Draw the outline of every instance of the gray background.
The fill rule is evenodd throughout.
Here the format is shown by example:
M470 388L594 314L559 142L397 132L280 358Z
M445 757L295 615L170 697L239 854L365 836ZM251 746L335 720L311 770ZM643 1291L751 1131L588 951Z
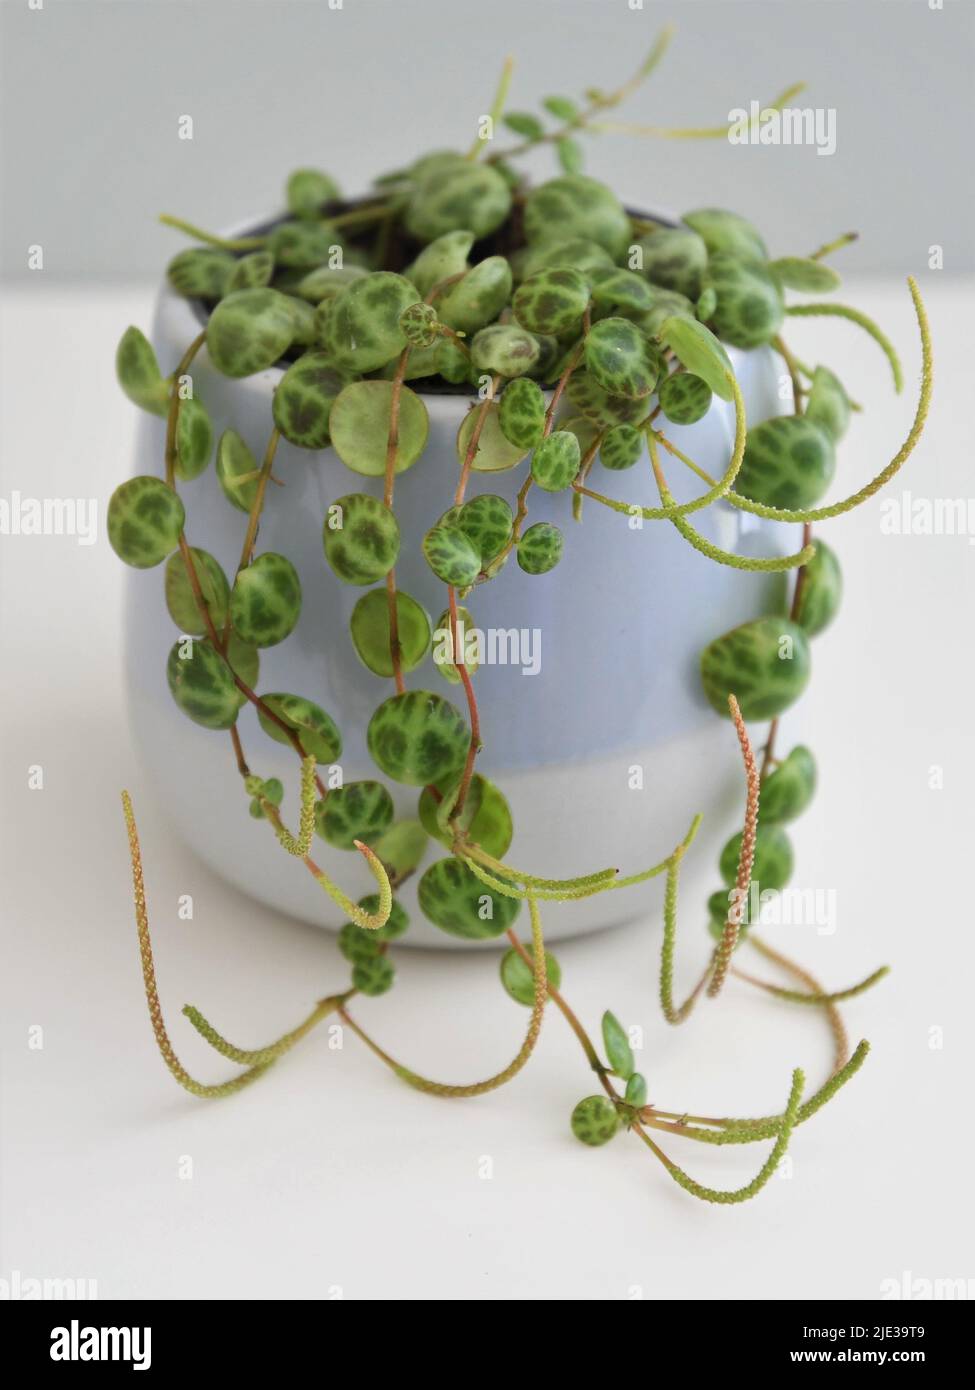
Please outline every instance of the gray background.
M776 254L802 253L854 225L864 238L842 258L845 270L901 272L925 266L929 244L943 245L947 272L972 269L975 243L969 143L975 5L954 0L933 11L926 0L671 0L632 11L625 0L349 0L337 11L321 0L50 0L34 12L25 0L2 0L2 273L25 279L28 245L44 245L46 279L151 279L184 239L154 222L164 209L216 229L277 207L286 171L305 162L328 168L350 194L365 189L374 175L431 148L470 143L475 117L486 109L505 53L518 59L510 103L523 110L550 92L575 96L588 86L614 87L635 67L663 21L676 20L678 35L664 64L621 113L632 120L668 124L719 124L733 107L771 98L794 79L811 84L795 104L836 108L838 152L821 158L812 147L729 148L725 141L678 143L613 135L590 141L587 169L645 205L681 211L707 202L752 212ZM544 151L529 166L537 177L554 173L554 156ZM193 115L194 140L177 139L177 120Z

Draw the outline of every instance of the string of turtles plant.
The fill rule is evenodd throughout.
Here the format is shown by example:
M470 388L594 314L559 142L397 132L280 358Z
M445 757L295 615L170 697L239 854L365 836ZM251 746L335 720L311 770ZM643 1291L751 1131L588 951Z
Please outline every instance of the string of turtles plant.
M781 890L793 869L787 826L812 801L816 762L805 746L776 756L778 718L801 694L810 676L810 641L834 619L842 591L838 558L811 528L868 500L908 459L925 422L931 387L931 344L917 283L909 279L924 358L916 417L904 444L875 479L837 503L819 505L835 474L835 449L856 406L828 366L805 367L781 337L786 317L831 313L864 329L887 356L898 391L903 377L894 347L865 315L827 300L787 305L785 290L827 295L840 283L826 261L852 234L806 255L770 259L762 236L743 216L712 208L687 213L677 227L630 215L609 188L582 173L581 134L619 126L604 119L656 67L670 36L666 30L634 77L614 92L545 99L542 116L505 110L511 63L506 64L490 116L467 153L435 152L377 181L375 194L349 207L327 174L303 168L287 179L287 217L266 233L227 240L165 217L203 244L178 253L167 269L174 290L203 304L205 326L167 377L143 333L130 327L118 345L117 376L130 399L167 421L162 476L136 476L115 490L108 511L109 540L122 560L141 569L165 564L166 601L179 633L166 667L174 702L201 727L228 733L249 806L349 917L338 941L352 968L349 985L323 999L293 1031L256 1050L230 1044L193 1005L183 1013L215 1050L243 1070L227 1081L205 1085L187 1074L169 1040L156 988L138 838L129 795L124 795L146 995L159 1050L176 1080L197 1097L230 1096L267 1071L326 1016L337 1015L394 1073L419 1090L444 1097L472 1097L506 1084L530 1059L549 1001L574 1032L601 1090L575 1106L570 1128L583 1143L601 1145L623 1128L638 1136L680 1186L701 1199L728 1204L754 1196L773 1173L796 1126L810 1117L860 1069L869 1045L850 1050L837 1005L883 976L833 993L749 930L749 885ZM481 740L475 685L477 654L460 637L475 627L466 603L482 584L500 582L511 557L526 574L542 576L558 565L566 538L560 527L530 518L534 488L564 495L577 523L585 503L672 527L708 560L747 571L796 571L791 605L715 638L701 654L702 687L718 714L731 717L741 747L747 792L743 826L720 853L721 888L707 902L714 947L700 981L680 1005L673 998L679 872L701 817L658 864L623 875L615 865L560 881L509 864L513 825L503 791L476 769ZM652 1105L625 1032L611 1011L603 1015L600 1051L561 993L560 964L544 944L540 906L616 891L658 876L666 878L659 988L664 1019L676 1025L733 977L826 1014L836 1044L833 1069L812 1095L797 1068L782 1111L755 1118L707 1117ZM395 688L372 713L366 741L380 774L420 790L417 819L395 822L391 793L378 778L326 786L317 769L337 766L343 740L334 719L306 695L258 692L260 651L289 637L302 607L299 576L286 555L255 551L262 519L280 439L313 453L331 447L350 472L382 482L382 497L340 489L323 522L324 558L339 581L365 589L351 616L351 640L364 665ZM410 926L395 891L417 870L431 840L445 852L421 874L417 899L438 929L471 940L508 935L499 974L507 994L531 1011L522 1046L503 1071L467 1086L431 1081L394 1059L352 1016L351 1000L386 993L395 981L390 948ZM189 371L204 346L215 370L236 380L288 361L275 392L267 445L260 463L232 428L216 443L216 474L228 504L245 514L239 564L231 582L209 552L189 542L179 485L200 475L214 454L212 424ZM429 423L423 397L407 383L428 380L475 396L457 437L457 488L422 543L427 565L445 587L445 610L435 623L394 578L401 540L395 509L396 477L422 460ZM799 551L759 558L725 552L696 530L691 516L719 502L805 530ZM658 1146L663 1134L710 1144L774 1143L756 1177L732 1192L702 1187ZM746 427L744 401L724 344L777 351L792 382L794 413ZM245 704L255 705L261 730L300 759L298 832L285 823L281 781L252 772L237 723ZM715 398L732 404L736 433L725 473L715 480L675 445L667 428L701 420ZM355 903L311 857L314 837L364 856L377 890ZM591 485L594 468L629 470L648 457L661 505L618 502ZM513 168L514 157L553 144L563 172L532 189ZM438 675L463 691L467 717L443 692L411 688L407 678L439 643ZM470 475L522 469L516 507L494 494L466 497ZM792 978L790 989L737 969L736 949L744 943ZM661 463L665 455L707 484L696 500L676 503ZM759 768L744 721L772 721ZM665 138L726 136L725 128L649 131ZM511 149L493 150L491 136L501 123L521 138ZM531 940L520 940L514 926L526 902Z

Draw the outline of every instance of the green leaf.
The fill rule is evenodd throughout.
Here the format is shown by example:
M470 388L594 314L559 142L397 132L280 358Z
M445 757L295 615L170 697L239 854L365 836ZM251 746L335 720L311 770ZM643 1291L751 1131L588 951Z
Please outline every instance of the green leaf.
M177 705L194 722L206 728L224 730L234 726L240 707L237 690L227 664L207 639L182 638L170 650L167 666L167 679L170 691Z
M481 568L480 555L468 536L458 527L437 524L427 532L422 543L423 554L433 573L445 583L464 589L474 582Z
M385 474L393 396L393 382L374 380L354 382L344 387L334 401L327 422L334 448L347 467L364 476L381 477ZM395 461L395 473L403 473L420 458L426 446L429 433L429 418L426 407L420 397L406 386L401 386L399 397L398 440Z
M584 163L584 156L580 144L574 139L568 136L562 136L554 143L559 163L564 172L571 175L581 173Z
M295 217L312 219L319 216L325 204L339 200L341 195L337 184L327 173L311 168L302 168L294 171L289 175L286 186L286 201L289 212Z
M331 300L322 343L337 364L351 371L360 373L378 369L402 351L407 342L400 325L400 318L405 308L421 299L416 288L406 277L390 272L379 271L354 279Z
M645 1106L647 1102L647 1083L645 1077L637 1072L633 1072L628 1079L624 1097L626 1103L634 1108L639 1109Z
M760 892L766 890L780 891L791 878L794 862L793 850L787 833L777 824L767 825L760 822L757 828L754 860L751 876L751 880ZM719 863L721 875L730 890L736 883L743 834L739 832L727 841L721 852Z
M472 778L459 822L460 828L466 831L471 840L496 859L501 859L509 848L513 837L512 815L507 800L496 784L476 772ZM444 801L439 803L435 801L429 788L424 788L419 798L418 811L422 824L429 834L448 849L452 847L452 839L447 832L441 831L437 813L446 801L451 809L459 787L459 774L436 783Z
M594 1095L584 1099L577 1104L572 1113L570 1122L573 1135L581 1142L589 1146L600 1146L612 1139L620 1128L620 1119L615 1107L606 1095Z
M196 397L190 397L180 402L177 418L175 476L182 480L192 480L206 469L213 449L213 427L208 413L202 402Z
M502 117L503 123L510 130L530 140L540 140L544 134L544 127L537 117L529 113L515 112L509 112Z
M352 987L367 996L378 996L388 992L394 982L395 970L393 965L386 956L378 956L373 959L359 962L354 965L351 974Z
M419 180L406 208L404 222L408 234L419 242L430 242L446 233L459 230L469 231L477 241L497 230L508 217L511 207L511 191L504 176L487 164L477 164L462 160L435 168Z
M513 310L519 324L533 333L560 336L579 331L589 300L589 287L586 279L579 270L567 266L540 270L525 280L514 295Z
M365 666L380 677L392 677L394 671L390 648L389 598L384 587L372 590L358 599L350 619L350 631L355 650ZM424 608L404 591L397 589L395 598L401 671L408 673L422 662L429 651L431 636L430 620Z
M116 554L126 563L137 568L151 568L161 563L177 547L185 520L184 506L177 494L160 479L149 475L141 475L130 479L117 487L110 498L107 514L107 528L109 541Z
M274 258L272 252L261 250L244 256L237 260L233 271L228 280L226 288L227 292L250 288L260 288L269 285L274 273Z
M129 400L141 408L160 416L165 416L168 410L170 387L162 377L154 350L145 335L135 326L129 326L121 338L116 351L116 372L119 383Z
M541 441L544 430L546 407L545 397L539 385L526 377L519 377L507 383L500 399L498 421L502 433L507 440L517 448L527 452Z
M297 571L287 558L274 552L265 552L238 572L231 592L230 611L234 629L243 640L261 648L277 645L292 633L300 615L302 595Z
M511 948L503 955L500 966L500 978L505 991L514 1001L527 1007L533 1007L535 998L534 972L515 949ZM558 989L561 983L561 971L558 961L552 953L546 950L545 954L547 981L553 988ZM533 943L522 943L529 956L534 957Z
M607 1010L602 1016L602 1034L607 1057L611 1068L622 1079L628 1079L635 1069L634 1059L626 1032L613 1014Z
M472 408L464 418L458 432L456 450L459 464L463 465L473 436L473 432L483 409L484 416L472 465L473 470L479 472L503 472L515 467L525 456L527 448L508 439L501 428L497 404L493 401L485 408L479 405Z
M788 822L798 817L811 803L816 789L817 773L815 760L809 749L801 745L793 749L789 754L762 782L760 808L762 823L767 825L776 822Z
M851 412L851 404L844 387L834 373L824 366L817 366L814 371L811 385L804 412L805 418L823 430L836 445L847 431Z
M554 431L535 449L531 463L531 473L535 483L545 491L558 492L568 487L578 472L580 461L580 448L578 438L571 431Z
M803 570L795 616L797 622L809 636L818 635L834 620L842 599L843 583L841 567L834 551L817 537L815 553Z
M658 387L658 400L665 418L677 424L688 425L695 423L707 414L713 398L712 389L702 378L687 371L673 372Z
M382 501L367 494L357 493L341 497L329 507L323 526L323 543L326 559L337 576L348 584L370 585L383 578L396 562L400 546L400 531L395 515Z
M702 379L721 400L730 401L733 397L734 369L720 341L703 323L675 314L663 321L658 334L660 342L671 349L688 372Z
M763 721L779 715L799 698L808 683L811 672L810 648L806 635L798 625L785 618L767 616L742 625L716 639L705 648L701 657L701 673L705 694L717 713L729 719L728 694L735 694L745 721Z
M420 822L411 818L396 822L382 835L371 846L391 876L398 881L418 867L426 851L428 840L427 834Z
M333 847L344 850L354 850L356 839L371 846L391 827L394 816L394 805L389 791L378 781L367 779L347 783L330 791L315 807L315 832Z
M259 469L257 462L247 444L236 431L227 428L221 436L217 448L216 471L221 488L230 503L240 510L249 513L256 496Z
M734 485L734 491L764 505L793 509L811 507L822 498L834 476L836 465L834 446L829 436L805 416L790 415L771 418L749 430L742 464Z
M820 261L797 257L785 257L769 262L769 269L782 286L807 293L828 293L839 287L842 279L832 268Z
M509 378L517 377L532 369L540 358L540 346L536 337L523 329L511 324L494 324L480 330L473 339L470 347L473 364L478 371Z
M367 742L370 754L380 770L395 781L411 785L424 786L459 770L464 763L470 741L470 733L465 720L453 704L440 695L427 691L417 690L394 695L381 703L370 719L367 731Z
M519 566L524 572L533 575L543 574L554 568L561 558L564 545L564 536L558 527L546 522L539 522L528 528L519 540L517 548L517 558Z
M167 609L180 632L201 637L208 629L199 608L188 575L182 553L175 551L167 560L165 570L165 594ZM228 581L220 565L210 553L198 548L191 548L190 552L201 591L215 629L220 633L226 621L230 590Z
M317 764L331 764L337 762L342 753L342 737L333 719L319 706L306 698L286 693L261 694L261 701L298 735L306 754L313 755ZM273 740L287 746L292 746L286 733L259 708L257 714L261 728Z
M275 390L272 403L272 411L275 424L285 439L299 447L309 449L324 449L330 444L330 417L333 405L350 381L349 374L335 367L325 352L313 351L304 354L287 369Z
M207 325L206 338L209 355L217 370L230 378L242 378L270 368L278 361L293 341L295 329L294 316L286 296L271 288L237 290L223 298L213 311Z
M580 114L579 109L575 103L567 98L559 96L552 96L544 99L541 105L552 115L564 122L571 122L576 120Z
M588 372L607 393L632 399L647 397L652 393L663 368L662 358L656 347L634 323L622 317L610 317L601 320L592 326L585 340L585 364Z
M470 940L489 939L503 934L519 915L521 901L491 890L455 857L439 859L425 871L417 887L418 900L422 911L433 924L448 934Z
M450 612L448 608L441 613L434 626L432 635L434 663L439 674L451 684L458 684L461 680L454 657L453 628ZM479 666L480 649L476 639L472 642L471 638L475 631L475 625L472 615L465 607L457 605L457 618L458 653L469 675L473 676Z
M455 523L464 532L475 548L480 558L480 568L485 570L507 545L512 536L514 519L510 504L501 496L486 493L468 499L461 508Z

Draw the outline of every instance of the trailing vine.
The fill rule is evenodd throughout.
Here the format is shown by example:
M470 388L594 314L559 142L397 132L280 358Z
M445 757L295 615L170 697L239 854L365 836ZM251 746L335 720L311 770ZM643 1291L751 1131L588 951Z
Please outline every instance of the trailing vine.
M415 1089L445 1097L474 1097L506 1084L531 1060L549 1004L565 1018L601 1088L572 1111L571 1132L591 1146L630 1130L684 1190L704 1201L733 1204L755 1196L775 1170L793 1133L859 1071L869 1045L850 1051L837 1004L876 984L886 968L847 988L830 989L758 938L749 914L754 889L784 889L794 860L786 828L815 794L816 760L804 746L777 757L778 717L799 698L811 674L811 640L834 619L842 593L839 560L811 527L868 501L906 462L923 428L931 395L932 349L918 284L909 279L923 358L918 406L907 440L871 481L838 503L818 505L834 479L837 446L857 405L828 366L805 367L782 338L786 318L832 314L865 331L888 357L897 391L904 374L889 338L859 310L825 301L786 303L786 291L829 295L840 278L824 261L855 238L850 232L806 255L771 259L759 231L739 214L708 208L687 213L677 227L630 214L608 187L583 174L581 136L615 129L673 139L726 137L728 127L631 127L607 117L657 67L671 36L665 29L634 76L615 91L546 98L540 115L506 109L511 62L467 152L437 151L379 179L371 197L349 206L328 174L300 168L286 182L287 215L267 231L227 240L169 215L162 220L202 244L178 253L167 268L171 288L202 306L206 325L166 377L146 336L131 326L118 344L117 377L131 401L167 422L160 472L130 478L110 498L109 540L122 560L140 569L165 564L166 603L179 633L166 665L176 705L201 728L228 734L248 807L349 918L338 939L351 968L349 984L323 999L287 1034L257 1049L228 1042L194 1005L182 1012L213 1050L243 1070L216 1085L195 1080L182 1065L167 1033L156 986L139 841L130 797L123 792L145 992L157 1046L174 1079L196 1097L229 1096L267 1072L324 1019L335 1015L385 1065ZM533 577L556 568L568 539L560 527L531 518L534 489L565 496L578 523L584 502L673 529L708 560L745 571L796 573L789 606L715 637L701 654L701 685L714 710L734 724L746 780L742 828L720 853L721 888L707 902L714 945L704 973L683 1003L674 1000L680 870L701 818L651 867L608 866L559 880L508 863L513 818L501 789L477 770L482 743L469 599L512 561ZM832 1072L811 1096L797 1067L781 1112L755 1119L699 1116L652 1105L625 1030L607 1010L598 1047L561 993L561 967L544 942L541 907L623 889L665 876L659 995L663 1018L677 1026L734 980L823 1012L836 1046ZM382 496L337 488L323 521L323 556L337 581L364 588L351 616L351 640L365 667L394 686L369 719L367 745L380 775L419 789L417 819L398 822L384 781L325 782L318 768L340 769L342 733L329 713L304 694L258 692L261 650L287 640L299 619L302 584L286 555L257 551L262 514L272 505L280 440L314 453L331 448L351 473L382 482ZM425 1078L397 1059L353 1017L354 998L385 994L396 979L390 948L410 927L396 892L419 868L431 842L444 851L419 877L418 902L433 925L462 939L508 938L499 973L507 994L530 1011L522 1047L498 1074L464 1085ZM419 380L475 396L457 436L458 484L421 544L428 567L445 588L437 623L395 580L402 539L395 511L396 477L422 460L429 427ZM213 369L234 380L283 364L261 462L231 427L217 440L190 370L204 348ZM241 558L231 580L209 552L190 542L180 486L208 468L213 452L220 489L242 516ZM772 1149L752 1181L728 1192L699 1185L660 1148L655 1133L718 1145L772 1141ZM803 528L802 547L784 555L742 556L714 545L688 518L718 504ZM772 346L792 383L793 413L750 425L726 343L745 351ZM249 702L264 734L297 755L297 830L285 820L283 783L253 772L237 722ZM724 404L733 411L734 437L725 471L717 480L668 438L669 425L691 425ZM311 857L315 837L364 857L377 889L356 903ZM589 484L594 468L623 471L648 462L661 505L619 502ZM553 146L563 172L532 189L511 162L539 145ZM466 495L472 474L523 470L515 507L495 494ZM443 682L460 688L464 712L442 692L415 688L409 677L431 651ZM706 485L699 497L678 504L663 469L682 464ZM792 978L788 987L738 968L743 945ZM770 730L759 764L746 723L769 720ZM531 939L522 942L514 925L526 901ZM509 149L493 147L499 124L519 138ZM779 109L802 88L796 84L768 108Z

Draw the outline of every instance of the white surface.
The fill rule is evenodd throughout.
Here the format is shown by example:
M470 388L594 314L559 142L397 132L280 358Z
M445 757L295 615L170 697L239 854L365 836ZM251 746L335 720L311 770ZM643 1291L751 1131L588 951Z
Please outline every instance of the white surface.
M120 648L122 569L105 543L83 548L69 538L2 538L4 806L3 1212L0 1275L96 1278L100 1296L309 1297L483 1299L672 1297L879 1297L882 1279L971 1277L970 1168L972 660L972 547L965 538L882 536L877 501L828 528L845 567L847 595L838 625L818 640L801 723L822 764L820 795L796 828L797 885L837 890L838 931L780 927L766 933L836 988L889 961L893 976L845 1009L852 1037L869 1036L875 1048L856 1081L793 1138L791 1171L744 1208L714 1209L690 1200L633 1138L590 1152L567 1134L571 1106L595 1088L574 1037L551 1010L533 1063L507 1088L476 1101L440 1101L410 1092L349 1036L337 1052L320 1031L248 1092L211 1104L180 1092L159 1062L144 1011L118 788L131 788L142 834L161 991L175 1045L191 1070L209 1080L232 1074L178 1014L190 1000L241 1046L260 1045L296 1023L316 998L343 984L347 968L330 937L258 908L217 881L170 836L134 756L123 716ZM659 918L559 947L566 996L594 1033L603 1007L646 1030L641 1062L658 1106L707 1113L763 1114L782 1107L796 1063L817 1086L831 1059L827 1027L818 1015L762 997L737 981L677 1031L662 1023L656 1001ZM136 414L114 389L111 356L122 327L148 318L149 294L11 297L4 312L0 399L4 495L107 495L128 469ZM356 1005L356 1016L406 1064L448 1081L485 1077L515 1053L528 1016L500 991L494 958L399 952L394 992ZM906 357L907 393L895 400L879 352L850 325L827 321L790 324L790 340L806 360L828 359L867 407L842 446L836 495L861 484L898 448L911 414L919 355L906 288L847 285L842 297L879 316ZM974 439L966 354L971 291L926 274L938 369L933 418L921 447L893 488L933 498L969 494ZM703 1182L736 1187L762 1162L758 1148L714 1149L673 1140L668 1151ZM678 953L680 981L692 981L708 950L700 901L684 902ZM195 920L177 920L177 895L194 894ZM27 766L44 765L44 791L27 791ZM28 1049L31 1026L44 1027L44 1050ZM929 790L931 765L943 767L944 790ZM931 1028L944 1029L943 1049L929 1046ZM179 1178L182 1156L192 1158L193 1178ZM493 1178L478 1176L483 1156L493 1159Z

